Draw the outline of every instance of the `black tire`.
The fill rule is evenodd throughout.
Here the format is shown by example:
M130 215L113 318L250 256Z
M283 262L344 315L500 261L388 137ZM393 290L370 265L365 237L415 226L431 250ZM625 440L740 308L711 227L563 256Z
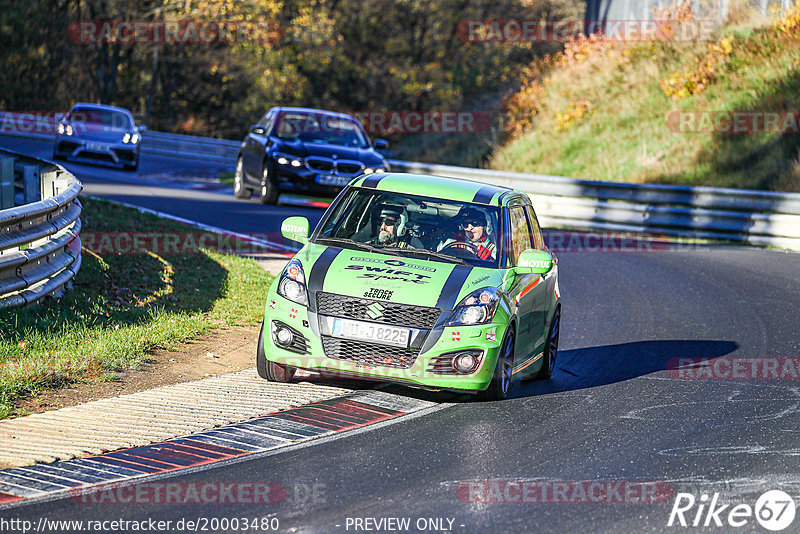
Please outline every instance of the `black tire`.
M511 384L515 336L515 332L513 326L508 328L503 343L494 371L493 376L488 388L484 391L480 392L478 396L481 401L498 401L506 399Z
M252 189L248 189L246 186L243 165L243 161L240 155L237 159L236 167L234 177L234 197L238 199L250 199L253 193Z
M265 161L262 166L261 189L260 191L261 195L260 203L265 204L269 204L273 205L277 203L279 193L277 185L274 180L272 171L271 171L269 163Z
M276 382L285 383L291 381L295 374L296 368L272 362L266 359L265 353L263 335L264 325L262 321L262 327L259 336L256 359L256 363L257 371L260 377L272 382Z
M544 352L542 367L535 379L548 379L552 376L555 366L558 350L560 327L560 308L557 309L552 319Z

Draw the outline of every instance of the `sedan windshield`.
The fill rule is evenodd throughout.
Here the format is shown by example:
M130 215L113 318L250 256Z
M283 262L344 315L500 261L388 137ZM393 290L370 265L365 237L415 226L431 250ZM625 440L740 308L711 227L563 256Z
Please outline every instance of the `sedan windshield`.
M84 108L76 107L69 113L69 120L73 125L80 124L84 124L97 127L98 126L114 130L130 130L133 126L129 117L127 114L111 110L92 108Z
M353 188L336 205L315 237L314 242L321 244L448 262L466 264L482 267L497 268L503 253L498 207L473 204L422 196Z
M317 113L285 112L279 116L272 134L284 140L297 140L307 143L313 143L339 145L357 148L364 148L368 146L367 140L358 124L354 121L345 117Z

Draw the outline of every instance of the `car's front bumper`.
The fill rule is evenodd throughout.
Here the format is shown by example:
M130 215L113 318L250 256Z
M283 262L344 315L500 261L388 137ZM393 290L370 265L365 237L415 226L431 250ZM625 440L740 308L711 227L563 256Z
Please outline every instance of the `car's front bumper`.
M356 350L335 352L336 357L331 357L331 338L318 335L319 327L312 328L313 321L320 325L319 315L309 312L308 308L282 298L275 292L274 285L269 294L264 323L264 345L266 358L271 361L320 373L323 377L338 378L359 378L402 383L410 386L441 390L453 390L473 392L485 390L491 380L507 324L497 323L467 327L436 327L422 332L425 337L422 350L415 354L411 365L397 365L396 358L392 365L383 365L375 362L382 359L382 350L387 362L402 352L370 343L347 340L351 348L357 345ZM479 363L474 371L468 374L456 374L454 370L446 374L432 370L436 361L442 369L442 362L448 359L439 356L473 350L479 357ZM275 322L288 326L303 337L303 342L292 350L280 346L274 339L273 333ZM326 353L323 339L325 339L330 353Z
M87 141L76 136L56 135L53 155L70 161L82 163L100 163L121 168L138 165L140 147L141 143L135 145L124 143L111 143L96 141Z
M335 196L352 180L361 175L349 176L343 176L327 174L314 171L304 166L296 167L289 165L282 165L275 162L275 169L276 182L279 190L283 192L291 192L317 194L321 196Z

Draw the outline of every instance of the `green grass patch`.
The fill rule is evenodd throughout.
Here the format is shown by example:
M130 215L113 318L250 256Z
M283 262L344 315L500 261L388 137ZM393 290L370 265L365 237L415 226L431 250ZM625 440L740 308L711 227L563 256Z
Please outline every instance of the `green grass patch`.
M42 390L84 381L106 380L115 372L138 366L153 349L173 347L191 338L208 333L220 325L255 325L261 322L267 290L273 278L252 260L205 250L180 254L160 254L153 252L137 254L97 254L83 250L81 269L71 289L58 301L49 300L39 306L0 311L0 418L18 415L14 402L19 398ZM104 201L83 198L82 232L124 232L187 233L195 230L187 226Z

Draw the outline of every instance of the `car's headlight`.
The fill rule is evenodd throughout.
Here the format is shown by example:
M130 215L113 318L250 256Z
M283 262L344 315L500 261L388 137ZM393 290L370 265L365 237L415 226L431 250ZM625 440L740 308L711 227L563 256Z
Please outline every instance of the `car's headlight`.
M122 143L126 144L130 142L131 137L130 133L125 133L122 140Z
M375 172L375 170L371 168L367 167L366 167L363 172L363 174L371 174Z
M280 277L277 289L279 295L293 302L306 306L308 305L308 297L302 265L297 259L293 259L287 265Z
M446 326L465 326L483 324L490 322L493 318L500 301L500 297L495 288L487 287L488 288L479 289L466 296L456 307L445 325Z
M122 142L124 144L137 144L140 139L140 137L138 133L130 134L132 133L125 133L123 137Z
M131 138L131 144L137 144L140 140L140 136L138 133L134 133Z
M68 135L69 136L73 135L74 132L72 126L68 124L65 125L64 123L59 123L58 126L58 133L63 135L64 134Z
M303 164L303 160L300 158L284 155L276 155L276 160L278 164L283 165L289 165L293 167L301 167Z

